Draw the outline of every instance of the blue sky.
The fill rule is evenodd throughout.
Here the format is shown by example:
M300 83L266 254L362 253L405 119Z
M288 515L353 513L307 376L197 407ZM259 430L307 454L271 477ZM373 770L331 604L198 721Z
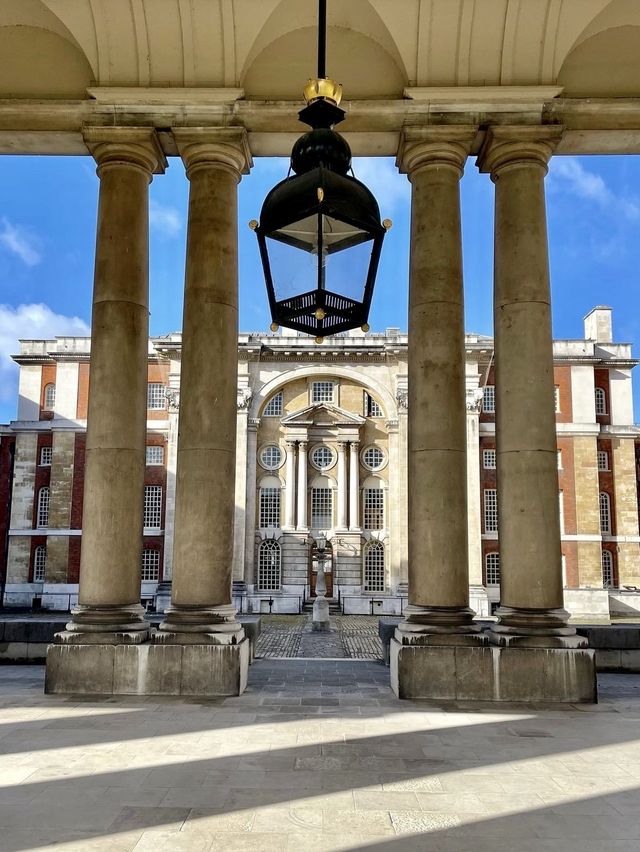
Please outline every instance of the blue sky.
M18 350L17 338L89 333L98 184L93 163L88 157L46 158L0 157L0 424L16 416L17 369L8 356ZM596 304L609 304L614 310L614 339L635 344L640 338L640 299L636 282L640 265L640 157L554 157L547 183L547 190L554 332L555 337L582 337L582 316ZM172 159L165 176L156 176L150 188L150 333L155 335L180 330L181 322L188 185L180 160ZM406 330L410 187L405 176L398 175L391 159L355 160L355 175L369 185L379 201L383 217L390 217L395 224L386 237L370 318L372 331L395 325ZM493 188L488 176L479 174L471 159L461 182L467 330L492 334ZM243 331L266 330L270 321L255 237L246 224L258 215L267 190L286 175L287 160L259 159L239 186L240 326ZM636 420L640 422L640 366L636 387Z

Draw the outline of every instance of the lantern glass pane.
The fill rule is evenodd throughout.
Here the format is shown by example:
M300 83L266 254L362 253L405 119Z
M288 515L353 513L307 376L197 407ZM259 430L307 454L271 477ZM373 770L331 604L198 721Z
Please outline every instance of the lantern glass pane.
M269 262L275 295L277 301L287 300L291 298L316 289L318 280L318 265L317 253L313 254L309 251L300 249L271 238L267 238L267 247L269 258Z
M329 254L326 258L325 271L325 289L358 302L363 302L373 244L373 240L369 240L341 251Z

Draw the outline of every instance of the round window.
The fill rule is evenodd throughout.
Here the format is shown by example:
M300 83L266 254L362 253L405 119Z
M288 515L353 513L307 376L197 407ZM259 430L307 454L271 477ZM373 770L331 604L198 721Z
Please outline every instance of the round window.
M373 471L381 469L385 464L386 459L383 451L380 447L372 446L365 449L362 456L362 459L364 466Z
M312 464L317 468L321 470L327 469L333 466L334 462L334 453L329 447L321 446L314 449L311 455Z
M283 456L281 449L276 445L268 445L261 450L260 457L261 466L269 470L275 470L282 464Z

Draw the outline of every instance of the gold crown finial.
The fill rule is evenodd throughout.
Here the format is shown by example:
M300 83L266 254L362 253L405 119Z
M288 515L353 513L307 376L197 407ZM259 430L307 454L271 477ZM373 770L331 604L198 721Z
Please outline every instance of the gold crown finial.
M328 78L315 78L307 81L304 87L303 92L305 100L308 104L322 98L337 106L340 102L342 97L342 85Z

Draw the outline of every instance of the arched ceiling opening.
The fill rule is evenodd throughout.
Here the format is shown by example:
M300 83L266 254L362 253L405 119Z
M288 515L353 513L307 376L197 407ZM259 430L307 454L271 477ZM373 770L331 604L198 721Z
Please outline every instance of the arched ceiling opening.
M604 30L582 42L569 54L560 71L558 84L564 86L564 95L578 97L640 97L640 26L622 26Z

